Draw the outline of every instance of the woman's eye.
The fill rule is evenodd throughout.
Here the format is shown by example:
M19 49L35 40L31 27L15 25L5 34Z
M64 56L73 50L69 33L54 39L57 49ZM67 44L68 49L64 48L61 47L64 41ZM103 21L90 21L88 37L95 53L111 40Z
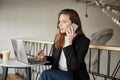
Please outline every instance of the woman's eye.
M62 22L65 23L67 22Z

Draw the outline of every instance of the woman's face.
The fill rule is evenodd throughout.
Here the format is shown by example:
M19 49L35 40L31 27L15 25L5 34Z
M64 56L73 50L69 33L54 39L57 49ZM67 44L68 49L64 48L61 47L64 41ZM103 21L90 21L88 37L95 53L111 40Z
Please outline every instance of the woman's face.
M69 18L69 15L67 14L61 14L59 18L59 24L58 24L60 32L63 33L67 32L65 31L69 29L70 29L71 21Z

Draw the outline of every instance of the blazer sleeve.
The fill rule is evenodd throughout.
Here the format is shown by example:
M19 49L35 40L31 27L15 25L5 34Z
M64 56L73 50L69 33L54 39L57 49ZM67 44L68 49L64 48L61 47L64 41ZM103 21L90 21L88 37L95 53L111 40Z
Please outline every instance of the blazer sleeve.
M56 56L56 54L55 56L56 50L54 44L53 44L51 48L53 50L51 51L52 55L50 56L51 55L47 56L46 55L46 60L49 61L51 62L46 64L47 65L53 65L54 61L55 63Z
M88 50L90 42L90 40L84 36L82 37L81 37L77 39L73 40L73 41L72 45L67 46L63 48L64 53L66 58L68 69L72 70L76 70L80 69L81 65L84 63L84 59Z

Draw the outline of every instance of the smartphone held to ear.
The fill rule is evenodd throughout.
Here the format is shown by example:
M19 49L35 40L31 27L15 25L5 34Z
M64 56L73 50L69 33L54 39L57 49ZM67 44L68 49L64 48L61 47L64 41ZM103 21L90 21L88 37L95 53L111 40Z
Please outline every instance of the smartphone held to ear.
M72 26L74 30L75 32L78 27L78 25L74 23L73 22Z

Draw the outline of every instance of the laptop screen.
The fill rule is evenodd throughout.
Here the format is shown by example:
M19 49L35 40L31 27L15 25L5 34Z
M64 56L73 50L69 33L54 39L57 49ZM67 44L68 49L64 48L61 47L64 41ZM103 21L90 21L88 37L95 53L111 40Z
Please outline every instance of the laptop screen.
M15 56L16 59L22 62L27 63L28 63L28 62L26 54L23 40L19 39L11 39L12 44Z

